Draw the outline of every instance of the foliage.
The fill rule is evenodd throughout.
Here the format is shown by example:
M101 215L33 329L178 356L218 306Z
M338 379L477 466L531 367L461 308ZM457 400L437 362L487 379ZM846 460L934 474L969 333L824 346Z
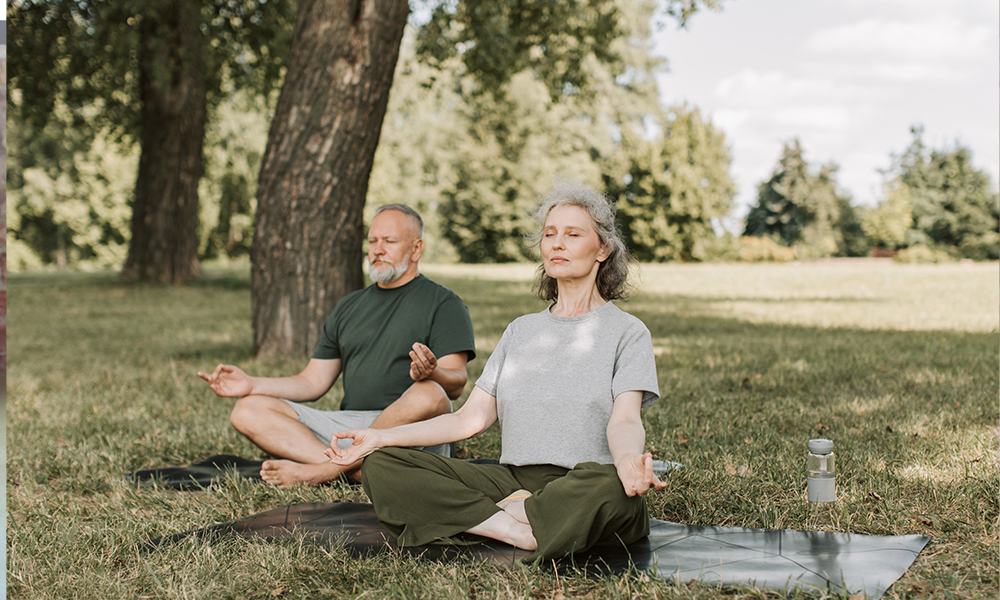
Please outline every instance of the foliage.
M931 264L955 262L957 258L945 248L938 246L929 246L922 244L918 244L902 249L893 256L893 260L898 263L931 263Z
M910 188L897 177L893 182L884 185L885 197L875 209L867 211L863 216L861 225L865 233L875 246L890 249L897 249L905 244L907 232L913 224Z
M139 95L138 82L140 25L144 19L167 6L165 0L16 0L10 5L8 48L9 88L21 92L14 108L22 121L34 128L42 127L59 104L72 110L74 128L90 128L94 134L107 130L116 138L126 135L136 139L139 126ZM247 88L267 96L280 80L297 3L291 0L213 0L201 4L200 27L205 39L204 56L212 104L219 102L236 88ZM98 110L86 113L80 112L97 106Z
M724 216L732 206L734 187L728 175L729 157L721 134L686 106L663 109L659 103L655 75L663 66L663 61L651 55L650 18L656 8L654 3L617 3L618 26L624 33L612 42L611 52L620 62L596 54L582 61L587 67L587 88L568 85L557 95L543 73L535 69L514 75L498 95L467 94L460 117L465 126L465 135L459 137L452 187L441 190L445 198L439 208L445 238L453 244L463 262L506 262L534 257L521 241L534 225L527 216L557 177L576 179L607 192L618 204L620 221L628 244L645 260L707 260L723 256L730 242L715 237L711 219ZM669 163L671 170L665 178L662 174ZM676 175L668 184L663 179Z
M625 69L612 43L629 32L621 30L618 15L620 2L616 0L570 0L542 2L535 0L504 0L491 2L469 1L453 3L441 1L433 11L429 22L421 28L418 37L418 52L433 64L442 64L457 55L478 84L477 89L502 97L506 83L516 74L531 70L556 100L567 92L576 93L591 88L589 61L612 65L618 72Z
M208 259L221 257L234 258L249 255L253 234L253 217L256 206L257 177L267 136L270 112L266 98L239 90L217 107L206 133L205 174L199 188L201 215L200 220L200 257Z
M777 243L769 237L741 236L739 240L738 249L738 259L743 262L786 262L796 259L796 250Z
M27 245L42 253L42 260L60 262L94 259L101 264L120 262L121 246L127 250L126 272L134 276L181 282L200 273L197 263L197 184L202 175L205 106L214 106L240 88L267 96L281 76L296 4L293 0L219 0L195 4L166 0L17 0L11 6L9 74L14 120L24 125L26 138L39 132L56 146L36 156L19 157L25 171L17 174L32 193L36 188L46 192L37 201L47 205L23 215L20 225L28 236L31 230L45 232ZM65 166L64 154L82 158L106 151L108 144L125 146L120 151L129 156L139 140L144 147L126 194L121 184L113 193L89 188L85 164L74 170ZM137 217L125 220L136 230L124 236L119 226L123 201ZM68 145L44 129L54 122L71 132ZM99 236L84 230L88 220L102 223ZM47 163L44 178L30 170L35 162ZM105 167L98 160L90 177L102 178ZM174 133L180 124L180 136L156 136L152 133ZM15 148L15 153L26 154L28 145ZM54 244L55 251L41 247Z
M590 127L565 104L552 103L544 87L525 72L514 77L505 98L485 96L472 100L466 114L468 145L462 149L459 161L454 165L455 180L453 185L443 191L444 199L439 208L444 236L454 246L462 262L506 262L533 258L532 252L523 241L534 225L528 215L556 177L570 177L596 185L600 173L591 158Z
M1000 257L1000 198L986 172L973 166L971 151L958 143L953 149L927 149L922 140L923 128L914 126L912 143L903 154L894 158L894 165L890 170L908 190L912 209L913 226L906 234L906 245L937 245L954 248L962 257L995 260Z
M72 126L74 117L64 106L58 105L44 126L39 130L12 120L9 132L12 147L18 149L10 155L8 191L12 207L7 226L15 246L11 256L11 268L26 268L40 264L75 265L86 267L121 266L127 250L131 212L130 203L138 157L137 149L116 142L107 131L82 132ZM94 107L81 113L86 117L97 112Z
M9 256L12 269L28 269L43 265L118 268L123 264L131 234L131 209L139 150L133 144L115 141L112 130L82 131L73 127L74 114L59 104L41 130L12 121L9 130L11 146L20 148L9 157L9 193L11 205L7 223L11 246ZM205 174L200 186L200 214L199 245L201 258L239 257L247 255L251 239L256 177L267 133L268 111L265 100L239 90L214 110L206 133ZM99 109L95 105L78 111L85 116L96 115Z
M663 118L649 121L663 134L648 142L641 133L629 128L623 129L620 151L613 157L614 167L603 173L607 193L617 201L617 218L625 238L637 259L647 261L682 260L686 261L710 259L716 238L713 223L731 211L736 190L729 173L730 155L722 133L701 119L699 110L677 105L664 111Z
M838 192L835 180L837 166L833 164L821 166L817 173L813 173L804 158L800 142L796 139L784 145L779 163L770 179L759 185L757 204L752 207L747 217L744 236L772 236L784 245L798 248L799 257L821 257L849 253L850 239L846 240L841 225L847 225L853 229L857 218L845 213L852 210L848 200ZM852 229L851 233L855 238L858 232Z
M998 286L994 265L852 265L815 263L804 269L794 265L644 265L639 290L623 308L647 323L655 346L661 400L642 411L648 450L688 466L669 475L667 490L647 495L652 518L707 526L732 526L887 535L925 534L932 542L885 598L996 598L997 581L996 425ZM216 453L262 456L228 424L232 401L214 397L194 372L225 361L266 377L298 372L304 360L252 360L248 268L208 270L206 279L181 288L118 282L113 273L49 273L11 276L19 308L10 315L20 367L9 373L7 406L7 581L11 599L69 598L480 598L655 599L816 598L816 594L724 589L684 582L664 582L639 571L621 575L500 568L474 561L428 561L396 554L360 558L302 536L278 544L242 538L192 539L146 552L148 540L234 520L291 503L367 500L362 489L343 484L286 490L240 479L192 493L128 487L122 475L129 470L191 463ZM469 365L473 382L510 319L545 305L530 295L530 266L452 266L428 274L461 294L472 314L480 356ZM804 500L805 443L811 436L835 439L840 464L836 505L819 511ZM499 433L495 427L480 438L457 444L463 456L497 457ZM341 393L336 387L318 406L334 408Z

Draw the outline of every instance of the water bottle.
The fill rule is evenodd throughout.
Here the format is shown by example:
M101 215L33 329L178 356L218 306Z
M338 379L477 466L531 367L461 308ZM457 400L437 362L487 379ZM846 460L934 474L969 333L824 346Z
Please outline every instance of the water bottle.
M807 496L809 501L820 503L832 502L836 500L835 485L835 460L833 450L833 441L826 439L813 439L808 442L808 452L807 467L808 471L807 482Z

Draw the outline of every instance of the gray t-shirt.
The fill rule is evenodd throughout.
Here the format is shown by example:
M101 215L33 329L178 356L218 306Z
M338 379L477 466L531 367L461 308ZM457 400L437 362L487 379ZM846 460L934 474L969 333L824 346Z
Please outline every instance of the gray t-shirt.
M501 463L515 465L550 464L571 468L582 462L613 463L606 434L614 399L625 391L643 391L642 407L660 398L650 332L641 321L609 302L586 314L574 317L558 317L546 310L517 318L506 329L476 385L497 399L497 411L502 434Z

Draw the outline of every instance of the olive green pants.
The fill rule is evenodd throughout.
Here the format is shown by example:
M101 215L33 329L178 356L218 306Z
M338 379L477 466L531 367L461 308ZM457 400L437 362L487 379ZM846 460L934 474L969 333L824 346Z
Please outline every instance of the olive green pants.
M530 491L533 495L525 501L525 510L538 546L537 551L523 561L556 558L601 545L624 545L645 537L650 532L646 504L642 497L626 495L613 465L582 463L571 469L550 465L511 466L474 464L409 448L385 448L365 458L362 474L363 485L382 524L394 535L401 546L416 546L428 544L465 544L470 543L455 536L481 523L501 510L495 504L519 488Z

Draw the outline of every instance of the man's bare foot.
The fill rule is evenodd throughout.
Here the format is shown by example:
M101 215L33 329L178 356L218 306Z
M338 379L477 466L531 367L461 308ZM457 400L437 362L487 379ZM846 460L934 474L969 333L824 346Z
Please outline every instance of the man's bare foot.
M275 485L283 489L300 485L308 485L317 486L332 480L340 475L342 469L329 463L305 464L287 460L269 460L262 463L261 476L265 482Z
M525 524L529 524L524 505L526 499L532 495L526 490L521 489L512 493L496 504L500 508L516 520Z

